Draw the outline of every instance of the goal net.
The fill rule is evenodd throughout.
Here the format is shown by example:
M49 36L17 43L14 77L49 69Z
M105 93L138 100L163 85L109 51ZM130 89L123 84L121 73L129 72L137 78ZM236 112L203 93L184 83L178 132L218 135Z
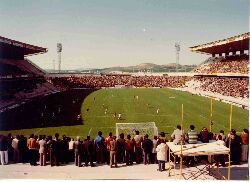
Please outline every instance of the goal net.
M148 134L151 139L155 136L158 136L158 128L156 127L155 122L149 122L145 123L116 123L116 133L117 139L121 133L124 133L125 137L129 134L132 138L135 134L136 129L137 130L141 133L139 134L143 136L146 134Z

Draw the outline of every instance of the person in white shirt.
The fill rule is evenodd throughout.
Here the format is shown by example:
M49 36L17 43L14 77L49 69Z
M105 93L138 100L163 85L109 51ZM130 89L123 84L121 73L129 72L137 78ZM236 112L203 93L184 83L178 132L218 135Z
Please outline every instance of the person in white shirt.
M219 162L223 167L227 166L225 164L225 155L221 154L219 155L215 155L215 157L216 165L219 166ZM227 146L226 145L226 144L221 135L218 135L218 140L215 142L219 145Z
M136 134L133 139L135 146L134 144L134 148L135 160L137 164L138 164L142 162L142 154L143 156L142 151L142 143L143 139L138 130L136 130L135 133Z
M13 152L13 159L14 163L19 163L20 161L20 153L18 145L19 141L19 136L18 135L16 136L15 137L12 141L12 148L14 149Z
M74 144L74 140L72 137L69 143L69 154L70 158L69 156L71 162L75 161L74 160L74 147L73 149Z
M39 142L39 150L40 158L39 162L40 160L40 165L43 166L47 165L46 164L46 145L47 143L45 139L45 135L44 134Z
M166 170L165 167L165 163L167 159L167 146L165 142L163 141L165 140L159 139L160 140L159 143L161 143L157 146L156 150L157 154L157 158L159 167L158 171L162 171L161 172Z
M222 130L220 130L220 133L216 136L216 140L218 140L218 136L221 135L222 136L222 140L225 141L226 140L226 136L224 135L224 131Z
M173 140L174 144L177 144L175 145L180 144L182 137L182 135L185 133L181 133L184 131L181 130L181 126L179 125L178 124L175 130L174 130L171 136L171 137Z

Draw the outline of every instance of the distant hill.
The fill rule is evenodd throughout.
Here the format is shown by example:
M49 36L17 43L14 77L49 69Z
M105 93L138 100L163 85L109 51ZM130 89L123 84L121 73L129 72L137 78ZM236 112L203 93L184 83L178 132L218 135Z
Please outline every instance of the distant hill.
M120 66L104 68L102 69L85 69L67 70L60 71L63 72L70 73L68 72L75 73L80 73L84 72L95 73L103 73L122 72L126 72L130 73L137 72L174 72L176 68L176 63L171 63L163 65L159 65L151 63L141 63L141 64L134 66L120 67ZM181 71L185 72L189 72L194 69L197 65L182 65L178 64L178 70ZM53 70L48 70L46 71L50 72Z

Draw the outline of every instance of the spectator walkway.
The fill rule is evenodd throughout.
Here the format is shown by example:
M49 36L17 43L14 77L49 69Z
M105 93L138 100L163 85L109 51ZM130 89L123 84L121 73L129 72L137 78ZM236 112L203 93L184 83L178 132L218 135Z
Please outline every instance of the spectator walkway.
M117 168L111 168L107 165L103 165L95 167L77 167L71 164L64 166L54 167L50 167L50 165L44 166L31 166L28 164L12 164L4 166L0 166L0 175L2 179L63 179L67 180L68 179L72 180L79 179L147 179L160 179L164 180L180 178L174 175L173 169L171 173L172 176L168 177L168 171L160 172L157 171L157 164L146 165L146 166L142 164L130 166L128 167L123 164L119 164ZM231 179L238 180L249 180L248 164L242 164L240 165L235 165L231 167ZM191 170L195 172L196 168L192 167L188 168L183 167L183 174L188 175ZM216 178L206 175L202 175L198 178L201 180L212 180ZM226 175L227 173L227 168L221 168L222 173ZM179 170L174 173L179 174ZM202 168L202 165L198 166ZM168 164L165 165L168 167Z

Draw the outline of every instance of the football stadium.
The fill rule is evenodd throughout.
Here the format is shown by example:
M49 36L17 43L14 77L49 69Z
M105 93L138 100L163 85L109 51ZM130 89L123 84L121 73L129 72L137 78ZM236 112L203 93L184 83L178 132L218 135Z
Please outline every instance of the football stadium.
M183 126L186 131L191 123L198 128L206 127L216 134L221 130L227 131L229 127L230 105L233 105L232 127L240 133L244 128L248 128L248 100L249 96L248 87L248 55L243 52L249 49L249 32L230 38L192 47L189 49L198 53L212 54L210 58L204 61L190 73L174 73L174 75L150 75L122 74L93 75L85 74L80 75L60 74L47 74L23 57L32 54L46 53L47 49L30 45L1 37L1 45L3 52L1 60L2 69L1 78L1 129L4 134L11 133L15 135L21 133L28 135L33 131L37 136L46 133L51 135L58 131L69 136L85 136L89 134L96 134L101 127L104 135L116 131L116 123L139 123L154 122L158 130L170 134L182 118L182 103L183 105ZM235 53L229 56L229 49ZM117 119L119 113L122 117Z
M226 179L249 180L248 154L249 150L248 140L249 116L249 32L239 34L200 44L200 40L187 49L195 54L206 54L209 58L200 61L198 65L190 72L143 72L77 73L62 73L60 69L62 45L57 45L59 68L53 72L45 71L29 59L36 55L42 56L48 54L48 49L20 41L13 38L0 36L0 147L1 169L0 176L7 178L13 178L12 174L6 172L14 169L10 166L16 167L17 178L46 178L39 173L44 170L48 175L48 179L185 179L189 180L198 179L212 180L217 179ZM78 176L69 176L65 167L86 167L90 165L89 171ZM122 173L122 167L129 168L130 178ZM93 171L98 168L104 171L100 176ZM37 165L50 167L46 168L32 169ZM107 175L111 170L118 170L111 176ZM55 176L49 173L46 169L52 170ZM52 166L61 166L58 168L49 168ZM28 172L22 167L27 166Z

